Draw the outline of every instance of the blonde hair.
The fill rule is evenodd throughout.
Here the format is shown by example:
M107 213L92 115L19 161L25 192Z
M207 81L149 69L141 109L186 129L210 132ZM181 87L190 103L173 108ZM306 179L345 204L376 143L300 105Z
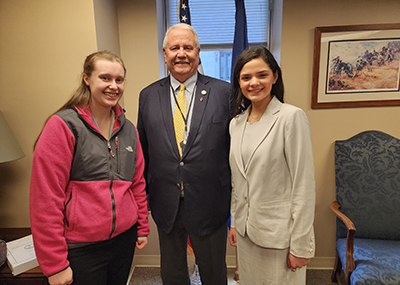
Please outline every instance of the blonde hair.
M95 63L99 60L107 60L112 62L116 62L120 63L124 70L124 76L126 73L126 69L123 61L120 57L109 51L105 50L93 53L87 56L84 62L82 75L81 82L79 86L72 95L69 100L56 111L49 116L46 120L44 125L45 125L50 118L55 114L61 111L74 108L76 106L81 107L89 104L91 96L90 89L86 84L83 78L84 73L88 77L90 77L95 67ZM43 130L44 126L43 126L42 130L36 139L33 148L35 149L37 143Z

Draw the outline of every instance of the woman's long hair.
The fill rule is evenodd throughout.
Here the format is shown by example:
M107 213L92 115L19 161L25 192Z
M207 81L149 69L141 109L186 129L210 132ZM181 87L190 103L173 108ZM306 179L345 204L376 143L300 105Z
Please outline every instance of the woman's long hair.
M243 94L240 87L239 82L240 73L244 65L254 59L260 58L264 60L272 71L273 73L278 75L278 78L275 84L273 84L271 92L271 97L276 96L283 104L284 100L284 88L281 69L273 56L267 48L261 47L255 47L244 50L236 61L234 68L232 81L233 85L233 97L232 116L234 117L241 113L245 110L251 105L251 101L246 98Z
M45 125L50 118L55 114L61 111L74 108L75 106L82 107L89 104L91 96L90 88L88 87L83 79L83 75L86 74L86 76L90 77L95 67L95 63L99 60L107 60L112 62L116 62L120 63L124 70L124 74L126 74L126 69L123 60L119 57L113 53L109 51L98 51L87 56L84 62L80 85L72 95L69 100L56 111L49 116L46 120L44 125L40 133L36 139L33 148L34 150L39 139Z

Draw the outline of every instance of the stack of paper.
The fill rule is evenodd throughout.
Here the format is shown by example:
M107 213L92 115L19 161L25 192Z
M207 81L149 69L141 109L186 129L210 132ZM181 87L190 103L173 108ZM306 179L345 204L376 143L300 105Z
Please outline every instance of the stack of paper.
M35 253L33 243L32 235L27 236L7 243L7 261L8 265L12 272L14 276L24 272L38 266L38 264Z

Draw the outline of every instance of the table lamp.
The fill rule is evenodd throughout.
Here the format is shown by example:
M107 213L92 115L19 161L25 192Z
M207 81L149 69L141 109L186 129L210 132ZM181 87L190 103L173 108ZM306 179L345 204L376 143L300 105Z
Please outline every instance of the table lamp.
M25 156L25 155L16 139L13 134L0 110L0 163L16 160L21 158ZM5 262L7 250L6 249L6 243L2 240L0 240L0 266Z
M25 155L16 139L13 134L6 121L0 110L0 163L16 160L21 158L25 156Z

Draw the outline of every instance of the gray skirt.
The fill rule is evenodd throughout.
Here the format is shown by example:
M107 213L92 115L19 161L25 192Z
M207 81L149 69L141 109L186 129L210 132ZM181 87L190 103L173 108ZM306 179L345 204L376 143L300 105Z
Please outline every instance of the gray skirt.
M273 249L260 247L252 242L247 236L243 237L239 234L237 234L237 250L240 285L306 285L306 266L299 268L294 272L287 268L287 263L288 249Z

